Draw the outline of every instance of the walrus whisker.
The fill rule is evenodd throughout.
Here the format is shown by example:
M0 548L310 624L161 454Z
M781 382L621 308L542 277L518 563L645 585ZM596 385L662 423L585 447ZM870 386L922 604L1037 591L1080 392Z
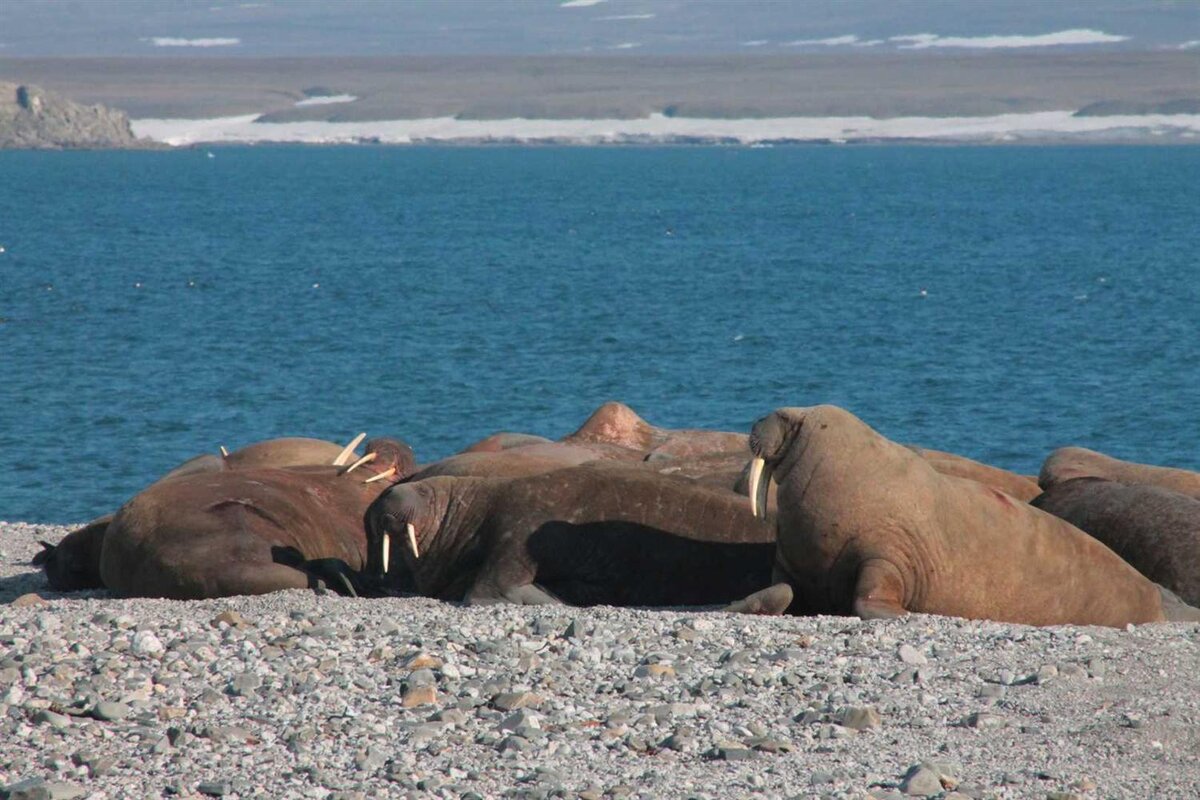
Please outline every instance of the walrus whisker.
M345 465L357 446L365 439L366 433L362 432L351 441L339 454L333 461L332 465L337 466L341 466Z
M391 477L397 473L397 468L394 466L387 470L363 481L364 484L368 484Z
M382 556L381 560L382 564L382 571L385 575L389 572L390 560L390 534L384 533L382 539Z
M372 452L365 455L350 465L339 474L343 475L348 474L363 465L371 462L375 460L378 454L376 452Z
M415 527L412 523L406 524L406 529L408 540L414 559L420 559Z
M229 451L223 445L219 445L219 449L222 457L226 459L229 455Z

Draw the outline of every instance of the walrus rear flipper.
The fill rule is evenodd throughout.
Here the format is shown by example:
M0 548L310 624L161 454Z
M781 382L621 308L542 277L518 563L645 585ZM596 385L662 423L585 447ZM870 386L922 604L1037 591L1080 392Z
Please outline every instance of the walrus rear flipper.
M561 600L535 584L525 584L506 588L501 590L485 585L481 586L478 582L466 595L464 599L468 605L487 605L501 603L512 603L522 605L541 605L562 604Z
M722 609L727 612L760 615L777 616L785 614L792 604L794 593L790 585L785 581L754 593L743 599L735 602Z
M34 555L29 563L33 566L40 567L46 564L54 554L57 546L43 540L38 541L42 545L43 550Z
M904 596L904 586L901 574L894 564L882 559L875 558L864 561L860 567L853 605L853 613L863 619L893 619L903 616L908 613L903 604Z
M1168 622L1200 622L1200 609L1189 605L1174 593L1164 587L1159 586L1162 597L1163 614Z

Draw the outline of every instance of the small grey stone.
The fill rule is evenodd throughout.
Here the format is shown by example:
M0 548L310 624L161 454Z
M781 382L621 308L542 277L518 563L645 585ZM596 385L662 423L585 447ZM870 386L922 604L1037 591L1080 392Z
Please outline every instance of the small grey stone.
M57 730L61 730L71 725L71 717L51 711L46 708L37 712L33 717L33 722L40 724L45 724Z
M997 715L985 712L974 712L964 719L964 724L968 727L980 729L995 729L1005 727L1005 719Z
M758 757L755 751L747 747L735 745L719 745L713 748L709 752L710 757L718 760L731 761L752 760Z
M91 716L98 720L105 721L117 721L122 720L129 716L132 712L131 707L121 702L105 701L100 701L91 709Z
M900 791L909 796L929 797L943 792L944 788L938 775L935 771L922 764L911 767L903 778L900 787Z
M870 706L856 707L847 706L839 710L834 716L834 722L844 727L859 731L879 728L881 724L881 716L875 708Z
M197 786L197 792L208 796L219 797L226 795L231 791L231 787L228 781L202 781Z
M919 666L927 664L927 659L922 653L912 646L908 644L902 644L898 650L898 655L901 661L906 664Z
M236 696L245 696L253 694L256 690L262 686L262 678L256 674L250 673L241 673L233 677L227 687L227 693Z

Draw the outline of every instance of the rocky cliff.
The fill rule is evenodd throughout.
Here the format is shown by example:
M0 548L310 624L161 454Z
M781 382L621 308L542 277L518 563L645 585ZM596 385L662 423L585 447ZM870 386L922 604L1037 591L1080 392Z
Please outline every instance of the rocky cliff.
M34 86L0 82L0 149L126 148L148 146L148 142L135 138L126 113L98 105L86 106Z

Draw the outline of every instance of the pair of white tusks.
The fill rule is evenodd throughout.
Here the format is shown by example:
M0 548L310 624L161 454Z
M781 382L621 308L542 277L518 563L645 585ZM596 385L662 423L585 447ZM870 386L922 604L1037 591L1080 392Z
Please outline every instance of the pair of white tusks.
M757 518L766 519L767 496L773 470L767 468L765 460L756 456L751 463L749 482L749 495L752 513Z
M390 565L390 534L384 533L382 541L382 566L384 574L388 573ZM406 523L406 532L409 545L415 559L419 558L419 550L417 542L415 527L412 523Z
M362 432L351 441L339 454L333 461L332 465L337 466L341 466L345 465L356 448L366 437L366 433Z

